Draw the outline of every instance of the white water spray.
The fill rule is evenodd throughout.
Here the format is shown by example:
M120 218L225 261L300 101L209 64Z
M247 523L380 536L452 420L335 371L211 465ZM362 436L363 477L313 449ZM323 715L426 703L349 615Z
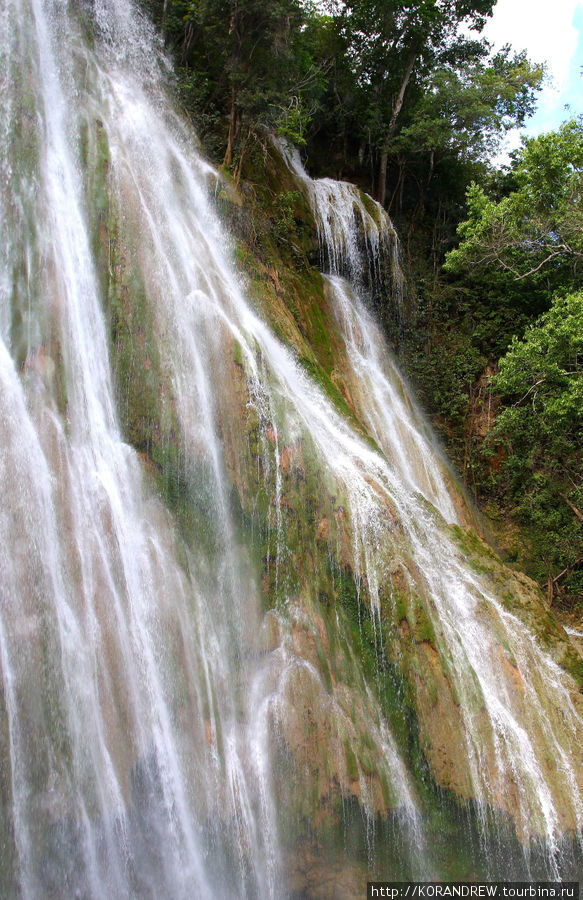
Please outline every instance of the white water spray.
M75 12L57 0L7 0L0 14L0 70L5 73L7 102L2 106L0 211L6 236L0 249L1 488L0 723L3 856L0 884L7 895L274 897L287 890L277 779L294 714L313 704L323 715L326 753L344 805L356 797L364 811L371 862L376 850L374 780L355 748L364 730L384 760L378 767L405 836L412 875L426 878L440 871L422 826L420 792L370 685L327 684L313 648L327 637L309 617L303 596L285 596L280 609L261 617L259 573L232 509L231 477L245 481L247 458L235 439L241 406L260 423L262 452L257 453L274 541L277 593L285 595L290 548L285 545L282 466L284 448L304 445L330 495L345 500L334 513L350 529L353 576L371 607L376 653L384 654L383 619L395 604L394 650L405 628L392 593L397 573L411 594L425 597L437 649L420 644L424 654L448 667L464 748L455 789L486 807L508 811L526 842L533 832L546 840L549 874L560 873L560 838L568 828L581 828L581 791L573 751L582 723L570 682L480 574L470 569L444 525L457 517L429 432L411 404L371 319L343 282L333 277L328 286L345 340L358 411L378 450L356 433L246 302L228 258L228 245L207 197L215 172L192 150L192 136L169 106L160 78L167 68L150 27L127 0L102 0ZM354 273L360 266L343 211L353 190L328 184L325 197L334 232L322 238L332 259L350 256ZM156 396L166 420L161 440L131 391L144 382ZM182 488L168 509L153 470L148 441L167 456L160 465ZM130 406L142 430L131 447L119 424ZM140 307L145 321L131 336L116 326ZM234 341L239 347L244 388L230 382ZM384 226L372 216L367 238L373 255ZM140 379L118 384L111 371L133 374L141 365ZM345 650L352 672L359 672L357 655Z

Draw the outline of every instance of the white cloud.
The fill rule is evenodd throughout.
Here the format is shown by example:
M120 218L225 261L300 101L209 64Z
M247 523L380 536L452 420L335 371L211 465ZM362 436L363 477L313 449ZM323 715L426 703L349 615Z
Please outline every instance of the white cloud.
M583 0L555 0L551 3L547 0L498 0L492 19L488 21L484 32L485 36L499 47L506 43L510 43L516 51L527 50L529 58L536 62L546 62L554 83L553 88L556 92L561 92L566 85L571 61L576 51L579 37L573 18L578 7L583 8Z
M583 23L583 0L498 0L492 19L488 20L484 34L498 49L505 44L510 44L517 51L526 50L529 58L534 62L546 62L550 81L539 94L537 100L537 112L522 131L511 132L507 137L495 161L499 163L507 162L509 152L519 146L521 133L533 135L556 128L568 116L564 105L570 102L574 113L583 111L579 106L580 87L579 66L583 63L583 59L577 59L581 55L582 35L576 24Z

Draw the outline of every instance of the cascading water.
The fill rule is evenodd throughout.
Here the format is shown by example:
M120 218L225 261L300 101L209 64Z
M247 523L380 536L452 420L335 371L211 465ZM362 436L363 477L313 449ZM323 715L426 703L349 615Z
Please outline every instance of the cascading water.
M204 259L189 285L171 284L184 300L179 319L171 323L176 367L172 374L191 465L204 467L207 517L215 526L208 540L221 564L211 571L178 544L168 515L148 484L137 453L124 442L117 425L100 280L87 223L93 213L104 218L82 167L84 131L98 120L111 152L112 178L138 204L146 233L138 253L158 252L147 182L160 177L147 163L157 165L172 181L185 177L196 202L201 189L190 172L172 169L185 161L164 138L158 105L143 93L155 76L145 65L153 39L127 3L96 4L94 28L103 23L117 36L114 44L105 33L100 60L87 49L82 26L62 3L18 2L3 6L2 69L10 87L2 150L3 257L2 262L2 483L3 487L0 650L3 680L2 713L4 836L14 833L13 854L3 856L2 877L7 896L17 889L29 897L82 894L96 896L213 896L275 891L276 844L261 746L254 727L251 746L246 733L244 685L251 679L256 589L246 578L231 531L224 477L214 430L211 391L194 339ZM197 246L178 244L176 251L205 253L202 222L197 223ZM156 277L181 276L168 258ZM142 77L127 80L133 64ZM241 590L247 601L243 609L237 600ZM149 160L145 149L158 139ZM190 385L179 381L193 371Z
M456 521L455 492L447 487L427 428L410 403L362 301L337 277L328 278L326 289L345 340L346 377L367 439L345 419L244 299L208 196L217 176L195 153L192 136L171 109L163 88L166 66L151 29L129 0L99 0L74 7L59 0L7 0L0 14L0 62L6 98L1 110L0 393L2 509L0 513L0 700L1 892L7 896L271 897L315 887L296 883L291 854L311 836L313 854L336 864L346 885L351 829L364 833L364 860L354 852L355 875L434 877L446 873L426 812L445 787L477 827L477 856L488 873L564 875L575 865L563 835L582 831L581 774L574 756L583 728L575 683L533 640L532 633L503 599L513 586L511 575L467 563L469 537L445 525ZM331 183L315 212L336 218L344 249L322 233L330 257L346 257L352 225L340 206L354 191ZM437 787L428 801L411 758L398 705L409 678L408 712L419 720L419 746ZM511 820L521 842L507 870L489 855ZM339 822L340 847L326 856L318 842ZM392 673L395 697L379 702L385 670ZM368 650L373 678L363 678L359 653ZM384 221L368 234L371 248L383 238ZM356 638L349 628L350 608L359 621Z
M523 836L536 831L547 841L547 873L560 877L560 837L567 816L580 844L583 819L580 769L570 750L572 736L580 730L580 700L560 685L559 670L539 649L529 633L491 591L488 579L480 578L463 563L460 567L453 541L447 539L417 498L425 497L448 522L458 522L453 491L424 422L407 397L402 381L384 346L379 331L357 295L362 282L358 246L366 246L372 270L384 239L390 242L394 234L391 222L378 204L372 215L356 187L327 180L312 181L302 168L298 154L284 151L288 164L306 187L332 273L347 272L353 287L336 274L328 278L333 307L346 343L355 405L368 430L381 447L398 484L391 484L391 495L398 508L398 518L412 543L414 563L423 574L431 599L428 609L440 654L448 660L463 725L461 734L471 794L492 807L514 808L518 829ZM509 673L502 674L497 657L501 649L510 662ZM556 784L552 773L556 766L565 777L563 784ZM555 712L560 709L559 721L568 726L563 735ZM516 685L520 684L523 696L517 704ZM503 798L508 791L513 796L509 805Z

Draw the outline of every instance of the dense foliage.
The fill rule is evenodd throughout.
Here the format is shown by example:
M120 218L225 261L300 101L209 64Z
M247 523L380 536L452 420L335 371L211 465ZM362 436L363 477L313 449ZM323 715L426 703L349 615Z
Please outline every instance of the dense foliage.
M454 166L458 216L466 186L501 134L530 114L543 73L542 68L507 50L492 55L488 43L477 36L496 0L352 0L348 3L311 5L301 0L187 0L150 0L169 46L176 51L182 99L193 114L207 151L228 166L237 166L252 136L265 127L285 134L298 144L306 144L311 171L322 169L326 174L351 176L381 200L407 214L415 203L417 220L423 219L423 207L444 191L442 183Z
M564 123L557 131L526 140L514 160L505 191L492 192L475 183L468 190L467 219L459 226L460 245L449 253L445 268L459 277L458 285L477 309L488 303L473 339L500 365L491 387L501 404L494 424L477 443L476 471L481 497L494 498L519 523L530 544L529 569L541 583L546 582L550 598L580 596L583 585L579 574L583 555L582 512L583 463L581 422L583 327L582 309L583 189L583 121L576 119ZM488 314L498 325L498 333L486 326Z
M575 278L583 260L583 121L572 120L564 124L558 131L527 140L513 167L513 174L516 187L501 199L491 199L480 185L473 183L468 190L468 218L459 228L460 246L449 254L447 268L452 271L476 268L504 271L514 281L533 276L542 271L549 284L563 284Z
M536 546L539 578L547 577L550 598L558 588L573 593L583 589L580 567L583 563L583 386L583 290L565 297L557 297L548 312L526 331L523 339L514 338L511 347L501 361L499 373L493 380L493 388L501 394L503 406L488 441L502 445L505 462L502 485L514 506L515 514L527 527Z
M218 161L231 166L241 162L251 137L261 126L287 133L291 139L301 142L307 119L304 105L312 93L318 94L321 72L311 60L309 42L304 35L307 14L299 0L273 0L269 4L258 0L164 0L163 4L154 0L154 9L168 45L176 53L180 92L185 105L192 113L207 151Z

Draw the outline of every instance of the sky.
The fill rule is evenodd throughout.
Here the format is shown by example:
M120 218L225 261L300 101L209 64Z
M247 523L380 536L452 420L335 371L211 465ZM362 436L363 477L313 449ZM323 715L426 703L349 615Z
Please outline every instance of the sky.
M546 62L551 82L540 93L535 116L528 121L525 131L529 136L556 129L565 119L583 112L583 0L498 0L492 19L488 21L484 34L498 48L509 42L516 51L526 50L530 59L535 62ZM519 146L519 135L513 135L509 140L509 147ZM570 110L565 109L566 104L570 106Z

